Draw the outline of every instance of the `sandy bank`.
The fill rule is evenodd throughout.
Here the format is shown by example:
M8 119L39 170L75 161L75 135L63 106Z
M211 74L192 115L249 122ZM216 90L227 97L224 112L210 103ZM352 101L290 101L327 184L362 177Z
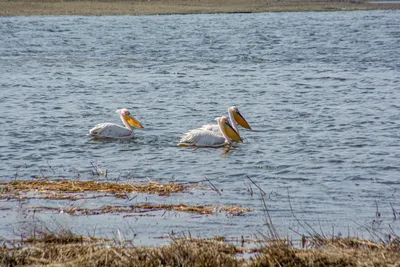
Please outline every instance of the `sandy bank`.
M387 9L400 9L400 4L376 4L365 2L361 0L337 1L308 1L302 0L296 1L252 0L254 1L240 0L225 0L213 1L209 0L203 1L190 0L142 1L124 1L120 0L114 1L109 0L101 1L80 1L74 0L70 1L50 0L20 0L14 1L4 0L0 0L0 16L53 15L140 15L173 14L190 14L213 13L232 13L265 12L296 11L323 11L346 10L364 10Z

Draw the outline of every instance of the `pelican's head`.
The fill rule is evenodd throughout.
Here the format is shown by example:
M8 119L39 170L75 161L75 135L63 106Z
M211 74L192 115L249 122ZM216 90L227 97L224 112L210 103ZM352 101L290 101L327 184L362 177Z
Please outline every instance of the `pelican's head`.
M238 132L234 130L234 129L229 121L229 120L227 117L223 116L215 119L218 123L226 135L228 137L232 140L238 142L243 142L243 141Z
M244 118L239 111L239 109L235 106L233 106L228 109L228 110L231 114L232 113L235 120L239 125L247 129L248 129L252 130L250 126Z
M140 122L126 109L121 109L116 111L118 113L125 119L128 124L134 127L139 128L144 128Z

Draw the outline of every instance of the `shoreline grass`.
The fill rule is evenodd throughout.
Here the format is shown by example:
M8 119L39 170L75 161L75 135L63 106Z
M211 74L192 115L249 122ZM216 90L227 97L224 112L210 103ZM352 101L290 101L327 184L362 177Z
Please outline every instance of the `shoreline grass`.
M379 266L396 266L400 261L400 243L398 239L386 243L376 242L354 238L310 238L311 248L297 248L290 239L265 239L257 240L257 245L250 247L241 246L228 243L224 238L193 238L189 237L181 238L172 238L170 245L158 247L135 246L133 241L125 240L109 240L91 237L76 236L67 230L58 234L41 232L24 240L16 241L3 241L3 245L0 249L0 266L52 266L56 265L69 266Z

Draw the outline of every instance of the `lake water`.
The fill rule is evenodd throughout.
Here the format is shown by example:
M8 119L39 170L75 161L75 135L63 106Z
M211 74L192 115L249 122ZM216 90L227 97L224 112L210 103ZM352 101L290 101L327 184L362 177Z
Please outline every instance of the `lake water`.
M167 203L239 205L255 210L242 217L221 214L205 216L174 212L160 213L151 218L135 218L118 215L78 216L49 213L38 214L42 220L55 221L75 231L86 234L94 229L100 234L110 237L118 229L125 233L136 232L138 242L156 244L161 241L153 238L173 232L187 231L203 236L221 235L235 237L266 232L264 208L257 189L253 184L254 196L249 193L250 178L266 192L265 200L273 222L283 236L305 232L297 220L321 231L370 237L366 226L385 232L389 226L400 231L399 222L394 219L393 210L400 210L400 11L318 12L196 15L89 17L72 16L50 17L0 17L0 126L0 177L1 181L30 180L45 176L50 179L110 180L120 182L146 182L148 178L161 182L189 183L208 179L222 192L196 190L167 197L139 194L133 203L122 200L92 200L76 204L97 206L105 204ZM254 131L240 130L245 142L228 151L223 148L190 149L177 147L180 136L186 131L214 121L215 116L227 115L227 108L237 105ZM116 109L128 108L145 128L136 130L134 139L127 141L96 141L85 135L95 124L103 122L120 122ZM1 198L0 236L11 236L16 222L21 220L18 210L22 203ZM93 164L108 172L107 178L93 175ZM45 205L46 201L30 200L25 205Z

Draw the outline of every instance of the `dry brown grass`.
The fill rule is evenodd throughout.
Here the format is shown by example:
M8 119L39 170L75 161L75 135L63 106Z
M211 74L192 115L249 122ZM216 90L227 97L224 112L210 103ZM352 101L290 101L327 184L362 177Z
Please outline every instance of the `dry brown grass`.
M83 243L76 242L64 243L64 238L61 243L58 239L53 243L36 241L32 244L10 248L0 248L0 264L16 266L54 265L73 266L171 266L238 266L241 261L235 258L236 249L233 245L229 245L219 241L213 240L187 239L177 239L169 246L157 248L145 247L132 247L132 245L111 245L107 242L89 242Z
M290 240L263 240L260 246L256 248L245 248L226 243L224 238L201 239L197 238L181 238L173 239L170 245L161 247L135 247L129 242L112 243L108 240L104 240L92 238L75 237L69 231L58 235L50 234L27 239L17 245L0 247L0 265L9 266L35 266L48 265L55 266L59 265L66 266L398 266L400 259L400 246L398 241L384 244L353 238L346 238L324 239L324 244L318 241L319 247L304 249L292 247ZM252 253L253 256L246 260L238 256L244 253Z
M48 229L40 231L37 228L33 230L33 235L27 238L22 240L22 243L26 244L30 243L35 244L35 243L48 244L73 244L77 243L84 244L92 243L105 242L110 241L109 239L90 237L84 237L80 235L75 235L69 230L62 229L58 232L49 231Z
M314 248L304 249L294 248L286 243L278 245L267 246L260 250L258 255L252 261L251 266L399 266L400 260L400 247L398 243L394 242L386 244L380 244L366 240L362 240L355 238L346 238L342 239L324 239L324 245Z
M328 0L324 1L308 0L284 0L280 1L272 0L220 0L216 1L208 0L131 0L133 1L119 0L114 1L108 0L99 0L95 1L81 0L71 0L67 1L59 0L0 0L0 16L31 15L143 15L166 14L187 14L210 13L258 12L295 11L315 11L338 10L356 10L379 9L400 9L400 4L369 4L364 0Z

